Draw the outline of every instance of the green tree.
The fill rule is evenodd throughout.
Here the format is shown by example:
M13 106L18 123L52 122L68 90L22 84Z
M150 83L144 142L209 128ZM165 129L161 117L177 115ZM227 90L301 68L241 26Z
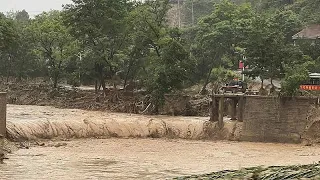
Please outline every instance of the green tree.
M288 64L301 63L302 55L301 51L296 47L294 47L291 38L296 32L300 25L300 24L295 14L291 11L278 11L273 14L264 14L255 16L253 19L251 28L247 38L243 46L246 50L247 63L253 71L247 73L253 77L259 75L262 80L270 78L272 79L281 77L284 72L284 65Z
M25 11L19 11L17 12L11 12L8 17L13 24L14 30L16 35L15 42L11 50L7 52L10 56L10 59L6 62L10 65L6 68L9 75L18 78L18 80L30 76L34 77L35 76L43 76L44 64L36 57L34 53L35 45L32 38L32 33L29 29L30 21L28 13Z
M13 60L12 51L13 53L17 44L18 35L16 32L16 28L14 24L13 20L6 18L4 15L0 14L0 56L1 64L3 65L1 69L1 74L6 76L8 81L9 76L13 75L12 74L13 66Z
M316 39L313 40L309 39L298 39L300 40L296 40L295 43L303 53L303 54L308 56L313 60L315 61L315 65L314 66L311 70L313 72L319 72L320 64L320 40Z
M49 75L53 80L53 87L56 88L63 72L63 69L68 58L72 57L76 51L76 43L68 32L68 28L63 24L62 17L61 13L57 11L52 11L37 16L32 22L29 29L32 33L32 37L37 46L36 45L37 49L35 51L39 58L46 62L46 67L47 65Z
M314 67L314 62L309 60L311 59L307 57L304 57L305 61L303 64L293 65L295 66L290 66L286 67L286 70L285 77L281 85L282 85L281 94L287 96L292 96L297 95L298 91L299 93L299 88L302 83L306 82L309 78L309 70L313 65Z
M164 95L180 89L182 88L183 83L187 78L188 74L190 71L190 62L188 56L188 51L184 49L180 42L176 40L171 37L161 39L162 43L159 45L163 47L161 50L161 56L158 58L154 58L151 62L148 68L149 70L148 74L152 75L148 79L148 89L152 96L154 100L153 101L155 105L157 111L159 106L163 105L164 101Z
M246 34L250 26L253 13L250 7L246 4L238 6L230 1L225 0L215 6L215 9L211 15L204 18L199 24L195 41L196 42L193 46L193 54L196 58L198 63L197 71L202 72L202 75L199 77L204 77L205 79L204 85L201 91L205 93L206 87L209 82L212 71L213 68L223 66L221 67L230 68L230 63L228 60L227 55L235 55L236 47L240 45L242 41L246 38ZM232 63L237 64L238 62L231 62L232 67Z
M111 78L118 70L119 63L117 62L115 58L125 43L126 37L127 37L126 32L125 18L127 17L132 4L127 0L98 0L94 1L88 0L73 0L73 4L66 5L64 9L65 13L65 22L67 26L71 28L72 33L83 45L83 49L88 49L91 55L93 55L90 61L94 61L94 71L96 71L97 78L102 86L105 94L106 92L107 94L105 82L106 78Z
M196 25L200 20L202 18L209 15L213 12L215 3L218 1L214 0L186 0L183 5L182 7L182 11L184 22L187 25Z
M294 0L262 0L261 2L260 0L259 6L261 10L276 9L280 9L278 8L284 9L286 6L291 5L294 3Z
M291 8L292 10L298 14L299 14L299 18L302 19L300 20L306 24L315 24L320 23L320 13L319 15L320 7L320 0L298 0L300 1L296 1Z
M184 82L187 78L190 68L192 64L189 58L189 54L183 45L183 41L181 37L181 30L174 28L169 28L166 23L166 15L170 7L169 0L157 0L155 1L147 1L134 9L130 15L131 29L135 30L130 36L132 45L129 49L129 57L132 61L135 67L134 69L138 69L138 75L139 79L145 82L147 90L151 95L151 102L154 106L154 110L156 113L164 101L164 95L166 94L182 88Z
M27 12L24 10L20 11L19 10L16 14L15 19L20 22L25 22L30 20L30 16L29 16L28 12Z
M8 49L10 48L10 46L14 43L16 35L15 32L14 25L12 20L8 19L2 14L0 14L0 50L3 52Z

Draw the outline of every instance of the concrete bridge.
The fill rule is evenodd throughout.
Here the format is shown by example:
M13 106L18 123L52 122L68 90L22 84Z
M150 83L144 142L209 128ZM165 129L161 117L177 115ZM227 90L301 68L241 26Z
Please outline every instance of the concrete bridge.
M210 121L218 122L219 128L224 128L223 116L228 115L232 118L230 119L240 122L242 125L242 131L240 140L244 141L294 143L300 143L306 139L320 139L320 99L317 97L283 97L261 96L257 96L238 94L218 94L212 96L211 116ZM226 109L226 101L228 107Z
M210 117L210 121L217 122L220 128L223 128L223 119L226 114L230 115L232 121L233 120L237 120L241 122L243 121L243 115L245 103L245 95L243 94L216 94L212 96L212 97ZM229 104L227 104L228 108L226 113L226 111L225 106L226 108L226 103L225 105L226 100L229 100Z
M230 116L232 120L237 121L241 124L241 141L277 142L290 143L298 143L307 138L315 139L320 142L320 99L317 97L281 97L259 96L255 96L240 94L218 94L212 96L212 102L210 110L210 120L218 123L220 128L224 127L223 117L226 115ZM6 127L6 93L0 93L0 139L7 136ZM226 103L228 103L228 108L226 108Z

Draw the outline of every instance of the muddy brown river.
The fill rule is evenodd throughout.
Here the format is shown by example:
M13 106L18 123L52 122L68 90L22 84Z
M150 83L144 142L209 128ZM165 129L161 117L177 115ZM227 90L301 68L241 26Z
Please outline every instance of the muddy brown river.
M41 125L38 121L50 122L50 116L56 127L51 127L52 135L56 140L52 141L48 140L44 141L44 146L32 146L28 149L21 149L10 154L4 164L0 164L0 179L8 180L43 179L155 179L169 179L174 177L195 174L200 174L229 169L238 169L246 167L259 166L282 165L308 164L320 161L320 146L308 146L285 144L256 143L221 141L213 141L178 139L152 139L142 136L145 131L143 122L152 119L164 119L175 126L179 126L182 131L191 125L185 126L181 125L187 121L197 127L202 118L194 118L172 117L130 116L123 114L89 112L78 110L57 109L50 107L24 106L8 106L8 122L12 132L16 126L29 137L34 138L40 134L33 131L48 127ZM130 124L135 126L138 130L125 132L126 127L120 131L119 127L115 128L121 136L117 138L113 137L102 139L93 138L81 139L70 138L64 141L60 140L71 133L60 133L54 129L64 124L60 121L79 121L78 129L81 129L79 118L86 121L99 122L103 119L102 124L108 124L110 117L121 122L124 118L131 119ZM132 137L131 135L125 136L129 132L138 134L139 130L141 136ZM118 122L117 127L126 125Z

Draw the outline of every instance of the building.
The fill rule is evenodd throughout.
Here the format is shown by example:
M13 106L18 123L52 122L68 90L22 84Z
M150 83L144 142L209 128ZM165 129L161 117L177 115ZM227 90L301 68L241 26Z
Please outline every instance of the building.
M293 40L306 39L313 40L320 39L320 24L313 24L315 25L311 25L307 27L293 36Z

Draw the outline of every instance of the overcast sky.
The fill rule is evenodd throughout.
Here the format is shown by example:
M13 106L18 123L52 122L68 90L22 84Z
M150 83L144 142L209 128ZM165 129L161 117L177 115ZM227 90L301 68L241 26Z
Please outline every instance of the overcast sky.
M71 3L71 0L0 0L0 12L16 11L25 9L28 13L29 11L30 16L33 16L40 13L44 11L48 11L52 9L56 10L60 10L62 9L62 5L65 4Z

